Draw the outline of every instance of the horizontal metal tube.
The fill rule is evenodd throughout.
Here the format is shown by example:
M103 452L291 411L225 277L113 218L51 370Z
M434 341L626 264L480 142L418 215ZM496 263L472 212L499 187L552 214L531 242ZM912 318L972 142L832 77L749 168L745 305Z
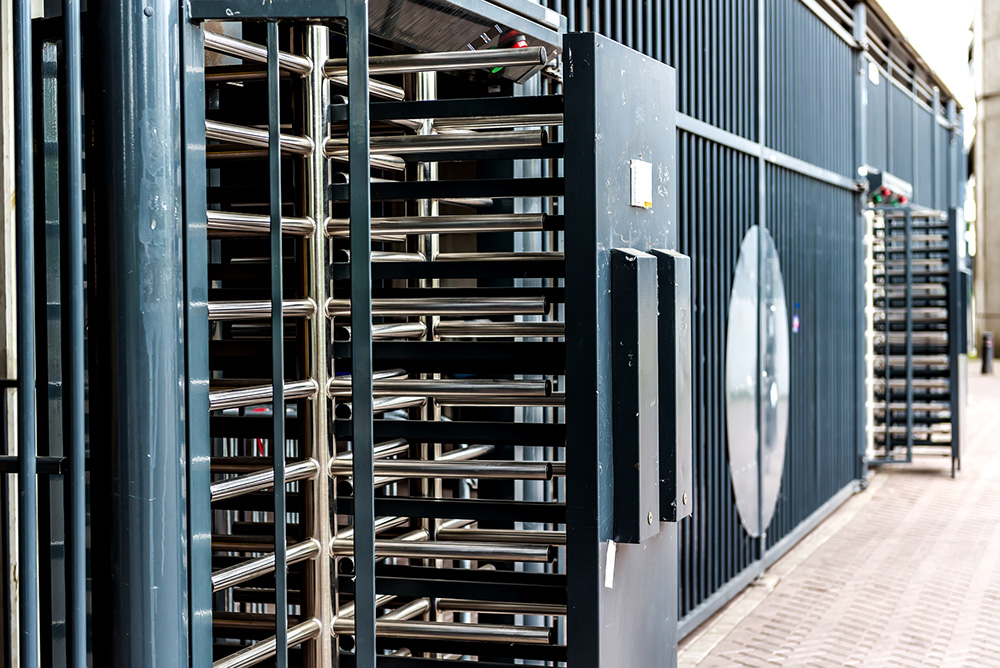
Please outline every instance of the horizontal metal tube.
M209 392L209 410L214 411L270 403L273 395L273 386L269 384L213 390ZM286 401L307 398L314 398L318 390L318 384L312 379L293 381L284 381L284 397Z
M399 455L408 451L409 445L405 439L396 439L374 445L374 457L377 459ZM349 462L353 460L353 452L349 451L340 453L336 456L335 460L340 462L347 461Z
M492 116L434 118L433 123L435 129L444 131L453 130L486 130L506 128L557 126L563 125L564 117L562 113L551 113L547 114L535 114Z
M375 518L374 525L374 529L376 534L384 530L404 525L410 520L406 517L383 516ZM349 526L337 532L334 540L339 539L349 539L353 537L355 531L353 526Z
M914 378L912 381L912 386L917 389L948 389L950 385L950 380L943 378ZM905 389L908 383L905 378L897 379L893 378L889 380L891 389ZM884 389L885 385L885 378L877 378L872 381L874 387L880 389Z
M452 215L448 216L415 216L371 218L371 231L374 236L380 233L407 234L426 234L540 231L544 229L546 214L485 214L469 216ZM325 231L328 236L342 238L350 237L350 219L330 219L325 221Z
M545 545L566 545L566 531L560 531L497 529L467 528L457 528L441 526L437 534L439 540L463 542L469 541L476 542L517 543Z
M398 379L407 377L407 373L405 369L398 368L394 369L388 369L376 371L372 373L373 380L377 380ZM331 379L331 386L336 382L343 385L350 387L351 379L351 374L340 374Z
M208 303L208 320L213 321L225 321L269 319L271 315L271 300L238 300L236 301L217 301ZM307 298L283 300L282 311L284 317L295 318L310 318L316 313L316 304L312 299Z
M225 589L274 571L275 565L275 558L273 553L265 556L250 560L213 572L211 577L213 593ZM320 545L317 540L310 538L305 541L289 546L286 552L286 562L290 564L314 558L320 553Z
M555 552L551 546L509 543L427 541L377 540L375 542L376 556L383 557L427 559L446 559L469 560L526 562L545 563L553 560ZM354 548L352 539L334 539L331 548L335 557L352 556Z
M485 395L470 394L459 396L441 396L436 402L441 406L553 406L558 407L565 406L566 402L565 393L559 392L544 396L532 396L511 398Z
M381 323L372 325L372 339L377 340L400 338L411 339L425 337L427 330L427 325L421 321L416 322L392 323ZM334 341L349 341L351 337L351 327L345 325L334 327Z
M565 257L563 252L553 251L540 251L538 252L458 252L440 253L435 257L435 261L442 262L467 261L492 262L519 261L563 261Z
M564 616L568 613L566 606L561 604L533 603L475 600L445 598L437 600L437 609L444 612L452 611L489 613L517 615Z
M206 120L206 134L207 138L220 141L225 141L268 149L268 131L261 129L222 122L218 121ZM308 137L284 134L280 134L280 143L282 150L299 155L306 156L312 153L313 147L312 141Z
M377 169L400 172L405 171L406 163L403 159L392 155L372 153L369 158L371 167ZM338 162L345 163L350 162L346 152L335 155L327 154L327 157Z
M204 31L205 48L210 50L250 61L262 63L267 63L267 48L262 45L208 30ZM312 69L312 62L308 57L284 52L279 52L278 60L280 69L303 75L310 73Z
M356 603L352 601L338 608L336 616L338 618L349 618L354 616L356 608ZM386 594L378 594L375 599L375 607L377 608L382 607L396 598L396 595Z
M381 55L369 57L369 73L374 74L399 74L432 71L451 71L484 68L530 66L546 65L547 55L544 46L521 48L502 48L477 51L470 50L428 53ZM324 74L328 77L347 75L347 58L331 58L324 64Z
M208 232L210 237L225 236L232 236L238 234L268 234L270 230L270 216L262 214L239 213L235 212L208 210L207 214ZM316 224L311 218L301 217L283 216L281 223L283 233L296 236L309 237L315 232Z
M420 598L403 605L379 617L378 620L386 621L401 620L408 620L422 615L430 611L430 600L427 598Z
M384 82L372 79L369 79L369 96L388 100L399 101L405 99L405 92L403 88ZM348 82L346 74L333 76L326 74L331 83L344 88L348 87Z
M399 379L391 378L385 380L375 379L373 386L373 394L377 396L392 396L399 395L445 397L463 397L467 395L474 395L496 397L544 397L550 395L552 387L550 380L504 380L482 379ZM330 380L328 392L331 397L346 397L351 395L351 382L338 377Z
M547 311L548 303L544 297L485 297L481 298L465 297L416 297L414 298L376 298L372 300L372 314L377 316L396 315L402 316L441 315L541 315ZM327 303L327 312L330 317L350 315L350 299L330 299Z
M547 138L544 130L534 131L497 132L466 134L406 135L372 137L370 141L371 154L410 155L430 152L437 153L444 153L487 150L505 150L531 148L539 148L545 145ZM328 138L325 145L326 155L332 158L347 157L349 138Z
M547 645L552 643L553 632L551 628L505 625L471 624L409 620L411 621L388 621L376 620L376 635L385 638L407 638L427 640L445 640L475 642L495 642L507 644L522 644ZM352 635L354 631L354 620L350 618L335 620L333 629L335 635Z
M466 461L490 454L494 451L494 445L474 445L464 448L460 448L447 452L439 457L434 461L441 462L449 462ZM384 476L376 476L374 483L374 488L380 488L392 483L403 479L402 477L382 475ZM353 494L353 487L348 479L345 477L341 479L341 484L351 488ZM455 522L461 522L467 524L467 520L452 520Z
M234 652L228 656L213 662L212 668L247 668L257 664L275 655L277 646L276 635ZM287 647L293 647L311 639L319 637L321 630L321 625L319 621L313 618L287 629Z
M379 262L425 262L427 258L423 253L417 252L385 251L370 251L370 261L374 263ZM347 249L339 249L332 252L331 257L332 262L346 263L350 261L350 251Z
M466 337L489 338L532 337L565 337L565 323L552 321L536 322L501 322L479 321L439 321L434 328L435 335L444 338L462 338Z
M210 491L212 502L235 497L247 493L259 491L273 487L274 477L273 467L257 472L226 479L211 484ZM319 463L312 458L292 463L286 465L285 476L287 483L299 480L313 479L319 474Z
M552 478L552 466L547 462L487 461L482 460L473 462L448 462L424 460L388 460L375 462L374 469L376 475L400 478L493 479L518 480L548 480ZM350 464L342 463L331 463L331 476L348 476L353 473Z
M425 405L427 401L427 397L421 396L417 397L407 396L399 397L382 397L374 399L373 404L373 412L377 414L402 409L416 407ZM344 420L352 417L352 402L338 402L334 408L335 418Z

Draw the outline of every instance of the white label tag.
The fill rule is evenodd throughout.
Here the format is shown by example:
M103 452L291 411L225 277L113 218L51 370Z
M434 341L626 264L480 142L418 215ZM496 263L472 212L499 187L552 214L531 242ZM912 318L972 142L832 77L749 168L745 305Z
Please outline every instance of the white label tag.
M630 160L630 206L647 209L652 209L652 167L651 163L640 160Z
M609 540L608 543L605 576L604 586L607 588L613 588L615 565L616 549L616 545L613 540Z
M878 85L880 81L880 73L877 65L873 62L869 62L868 71L868 75L869 79L873 85Z

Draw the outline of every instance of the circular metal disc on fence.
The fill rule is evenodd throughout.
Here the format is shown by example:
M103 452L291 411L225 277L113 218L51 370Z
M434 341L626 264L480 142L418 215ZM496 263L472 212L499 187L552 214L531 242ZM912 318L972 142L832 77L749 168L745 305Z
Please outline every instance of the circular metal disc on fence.
M742 241L731 293L726 352L726 405L728 448L732 481L739 516L747 532L756 538L769 525L774 513L781 484L787 433L790 378L788 318L779 260L773 240L766 230L753 225ZM758 471L758 394L760 398L761 421L762 471ZM759 335L763 333L763 346Z

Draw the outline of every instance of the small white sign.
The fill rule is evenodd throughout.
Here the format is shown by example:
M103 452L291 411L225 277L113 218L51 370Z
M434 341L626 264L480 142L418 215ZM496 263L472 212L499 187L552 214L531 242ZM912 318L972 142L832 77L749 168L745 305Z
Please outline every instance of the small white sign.
M868 75L869 79L873 85L878 85L880 81L880 72L877 65L873 62L869 62L868 69Z
M652 177L652 167L651 163L634 159L630 161L630 206L647 209L652 209L652 194L653 190Z
M616 553L616 543L612 540L608 540L604 586L607 588L613 588Z

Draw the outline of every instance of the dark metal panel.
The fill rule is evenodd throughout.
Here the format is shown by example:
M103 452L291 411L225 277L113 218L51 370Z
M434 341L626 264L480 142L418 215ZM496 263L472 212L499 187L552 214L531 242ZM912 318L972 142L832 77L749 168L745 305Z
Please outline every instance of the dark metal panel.
M867 87L867 111L865 119L867 134L867 160L866 164L881 171L889 170L887 112L889 96L889 91L892 87L891 83L882 73L872 77L869 72L879 71L867 57L864 75L870 77Z
M64 114L62 119L63 177L65 181L65 199L62 219L64 256L62 269L63 285L62 301L64 310L63 357L63 375L64 453L68 459L68 472L66 476L66 533L65 537L67 564L66 589L67 667L72 668L87 668L86 533L85 412L84 400L85 365L84 354L84 287L83 160L81 42L80 4L71 0L63 0L64 50L63 58Z
M841 37L816 18L815 14L799 0L767 0L765 4L766 28L765 42L766 53L767 127L765 139L769 147L845 176L854 175L851 137L853 133L852 96L844 94L852 85L852 69L853 53Z
M209 348L199 342L209 341L208 304L208 260L205 135L204 33L200 25L191 23L185 6L180 32L182 65L183 131L185 248L186 334L187 393L188 485L187 491L189 519L188 571L191 668L210 668L213 659L211 565L212 512L210 503L211 447L208 395L209 385Z
M575 234L566 236L567 275L575 277L566 287L567 358L589 361L567 368L567 413L577 416L567 423L567 467L574 471L574 483L567 487L567 522L574 529L568 534L569 590L569 664L583 666L620 664L670 666L677 660L670 639L675 632L673 568L667 568L677 550L670 524L661 526L660 534L641 545L624 545L615 550L616 560L608 562L613 526L612 498L611 396L597 391L611 374L610 248L620 246L673 248L676 244L677 220L669 194L675 179L673 73L654 61L621 48L602 37L590 33L566 36L566 107L578 112L565 117L566 162L590 177L567 180L566 217L575 221ZM652 208L629 206L629 160L639 159L652 163ZM634 93L622 99L621 90L630 88Z
M34 327L35 313L35 271L33 143L32 131L33 111L31 1L17 0L13 4L14 149L15 159L14 186L18 196L15 214L15 267L17 286L16 306L17 310L16 334L17 340L17 431L18 481L19 647L20 665L24 668L34 668L39 665L38 644L39 639L38 600L38 495L36 458L38 451L36 413L36 356Z
M914 130L913 99L896 85L888 84L890 128L890 149L889 162L886 169L909 183L914 183Z
M659 484L660 474L659 449L659 419L657 311L657 261L652 255L631 249L612 249L610 255L612 330L611 382L613 401L612 428L614 487L614 539L621 543L642 543L659 533L660 506Z
M663 521L677 522L691 514L692 482L692 357L691 263L689 257L670 250L652 250L658 262L659 306L658 332L659 337L660 461L660 516Z
M752 562L752 541L742 530L733 499L725 437L724 385L725 331L730 291L740 240L757 218L757 158L682 131L679 135L678 170L679 213L680 223L679 250L692 258L692 402L695 408L693 423L693 488L691 517L681 521L680 614L685 617L710 598L717 589L743 571Z
M351 315L352 339L351 345L353 482L354 486L354 559L356 571L355 653L359 666L374 666L376 657L375 614L374 448L373 421L371 322L372 281L371 272L371 228L368 65L368 17L365 3L351 2L345 6L348 29L349 154L350 158L349 208L350 224Z
M108 598L108 616L95 629L95 645L104 651L105 666L187 666L188 654L186 545L185 394L182 159L179 32L180 20L178 3L156 0L139 12L131 2L104 2L94 8L94 56L103 86L95 107L97 157L87 175L96 189L94 219L102 229L95 251L101 267L97 288L107 303L106 315L90 324L91 335L102 343L101 368L92 368L91 380L99 379L100 387L91 392L90 408L95 421L107 426L107 441L98 465L110 473L109 499L110 517L108 581L99 585Z

